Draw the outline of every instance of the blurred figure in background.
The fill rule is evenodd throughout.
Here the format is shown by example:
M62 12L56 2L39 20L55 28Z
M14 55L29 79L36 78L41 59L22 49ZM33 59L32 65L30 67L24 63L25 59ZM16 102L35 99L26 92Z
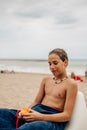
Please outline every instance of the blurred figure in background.
M79 81L83 82L83 80L81 76L75 75L75 73L73 72L71 72L71 78L75 80L79 80Z
M87 68L85 71L85 77L87 77Z

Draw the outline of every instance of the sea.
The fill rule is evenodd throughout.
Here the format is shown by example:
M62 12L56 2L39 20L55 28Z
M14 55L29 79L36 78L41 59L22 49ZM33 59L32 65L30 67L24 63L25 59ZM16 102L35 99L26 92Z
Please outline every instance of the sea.
M28 72L32 73L36 73L49 74L51 73L49 69L49 65L47 60L42 60L44 59L39 60L33 59L28 60L22 59L0 59L0 71L3 70L3 71L8 70L10 73L11 71L18 72L25 72L30 73ZM68 63L67 70L68 74L71 74L69 73L74 72L75 74L84 76L85 75L85 71L87 71L87 60L81 60L83 59L76 60L78 59L72 59L74 60L69 60L69 65Z

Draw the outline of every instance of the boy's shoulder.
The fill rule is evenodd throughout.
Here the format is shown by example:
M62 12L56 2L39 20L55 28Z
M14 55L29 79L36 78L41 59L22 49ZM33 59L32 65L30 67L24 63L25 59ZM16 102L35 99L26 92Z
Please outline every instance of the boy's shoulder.
M67 81L67 84L68 88L77 88L78 86L77 82L73 79L69 77Z
M53 75L49 74L45 76L44 75L43 80L45 80L46 81L52 78L52 76Z

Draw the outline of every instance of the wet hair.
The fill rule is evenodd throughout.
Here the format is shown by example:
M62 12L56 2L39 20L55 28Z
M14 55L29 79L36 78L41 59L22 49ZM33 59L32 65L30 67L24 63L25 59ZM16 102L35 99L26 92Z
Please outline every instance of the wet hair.
M54 49L53 50L49 52L49 55L53 54L57 54L63 62L66 60L68 60L68 57L66 52L65 51L65 50L58 48Z

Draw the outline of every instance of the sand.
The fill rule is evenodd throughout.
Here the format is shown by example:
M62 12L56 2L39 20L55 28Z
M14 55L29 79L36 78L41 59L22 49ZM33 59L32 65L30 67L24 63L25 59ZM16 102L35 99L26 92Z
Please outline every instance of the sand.
M27 73L0 73L0 108L7 108L20 109L26 106L27 107L34 99L38 91L41 81L46 75L47 74L43 74ZM87 77L83 77L84 81L84 82L77 81L78 87L79 90L83 92L85 99L86 105L87 103Z

